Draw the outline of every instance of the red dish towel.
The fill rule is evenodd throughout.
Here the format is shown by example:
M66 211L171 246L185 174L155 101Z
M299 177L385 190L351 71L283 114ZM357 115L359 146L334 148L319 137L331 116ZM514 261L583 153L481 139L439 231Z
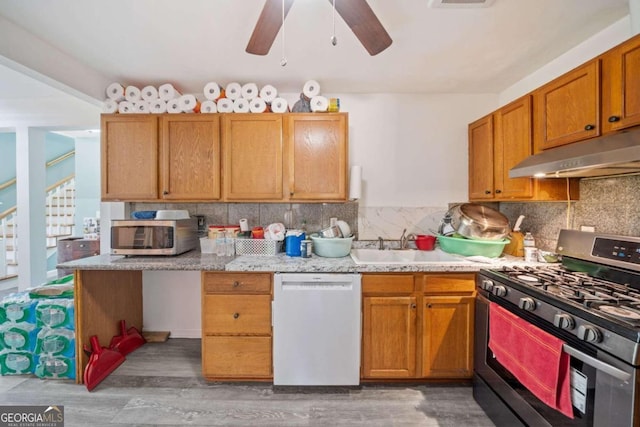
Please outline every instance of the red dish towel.
M529 390L543 402L570 418L573 419L570 385L570 358L562 349L564 342L529 323L494 303L490 303L489 317L489 346L499 363L507 369Z

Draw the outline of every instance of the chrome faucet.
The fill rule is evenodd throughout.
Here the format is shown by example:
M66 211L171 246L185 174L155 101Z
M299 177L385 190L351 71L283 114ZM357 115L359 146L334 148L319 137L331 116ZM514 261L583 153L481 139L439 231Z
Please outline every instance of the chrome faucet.
M406 229L404 229L400 238L400 249L406 249L407 244L408 242L408 238L406 235Z
M379 250L383 250L384 248L384 242L383 238L379 236L378 239L378 248Z

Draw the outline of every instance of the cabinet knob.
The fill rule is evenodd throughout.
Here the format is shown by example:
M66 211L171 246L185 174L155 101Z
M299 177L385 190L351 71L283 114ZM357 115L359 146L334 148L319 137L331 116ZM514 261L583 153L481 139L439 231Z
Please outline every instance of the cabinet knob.
M412 305L411 303L411 308L414 309L416 308L416 304L414 302Z
M293 196L294 194L294 192L290 192L290 196Z
M431 303L427 303L426 306L427 308L431 308L432 306L432 304Z
M498 189L499 190L494 191L497 193L495 194L500 194L502 191Z
M489 190L485 190L485 194L491 194L491 191Z
M163 195L167 195L170 193L166 190L164 190L163 193Z
M588 131L591 130L595 129L595 125L589 124L587 125L586 125L584 129Z
M611 116L608 118L608 122L613 123L620 121L621 118L618 116Z
M239 287L240 286L240 282L236 281L235 280L232 286L235 288Z
M233 318L236 319L238 319L240 315L240 314L236 312L236 313L233 314Z

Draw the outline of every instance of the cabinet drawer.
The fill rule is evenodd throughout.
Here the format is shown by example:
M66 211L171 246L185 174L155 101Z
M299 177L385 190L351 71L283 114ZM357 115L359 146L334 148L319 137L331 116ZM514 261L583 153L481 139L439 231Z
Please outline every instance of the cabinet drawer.
M203 309L203 334L238 334L271 335L271 299L270 295L205 295Z
M248 378L270 378L272 374L272 337L220 336L207 336L203 338L202 351L202 363L203 377Z
M362 278L362 290L363 294L372 293L400 293L404 294L414 292L414 276L410 274L366 274Z
M428 274L423 277L423 289L426 294L466 293L473 292L475 291L475 274L471 273L467 274L444 273L442 274Z
M203 293L265 293L270 294L271 290L271 273L263 273L259 274L253 273L203 273Z

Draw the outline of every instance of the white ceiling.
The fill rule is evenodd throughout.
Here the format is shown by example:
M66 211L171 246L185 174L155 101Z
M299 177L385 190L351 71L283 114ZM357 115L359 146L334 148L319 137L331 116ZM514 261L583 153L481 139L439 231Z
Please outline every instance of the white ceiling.
M393 39L393 44L379 55L371 57L340 18L336 22L338 46L331 46L332 8L328 0L296 0L285 22L287 66L281 68L282 44L279 36L267 57L245 54L245 48L265 0L55 0L0 0L0 15L33 36L63 60L70 59L97 83L92 86L81 77L63 84L88 96L80 107L87 109L87 100L104 97L104 81L138 85L172 83L184 93L200 93L207 82L216 81L224 85L232 81L271 84L283 92L300 92L305 80L314 79L320 82L323 93L498 93L571 48L629 14L628 0L497 0L490 8L438 9L428 7L429 0L369 0L370 5ZM6 100L17 99L16 106L28 98L52 99L65 93L35 82L32 88L24 77L11 72L13 63L28 60L29 51L10 48L16 37L8 45L0 43L0 55L10 56L7 70L0 65L0 114L4 114ZM48 75L48 67L41 67L35 75ZM52 70L61 64L49 61ZM61 74L48 76L60 80Z

